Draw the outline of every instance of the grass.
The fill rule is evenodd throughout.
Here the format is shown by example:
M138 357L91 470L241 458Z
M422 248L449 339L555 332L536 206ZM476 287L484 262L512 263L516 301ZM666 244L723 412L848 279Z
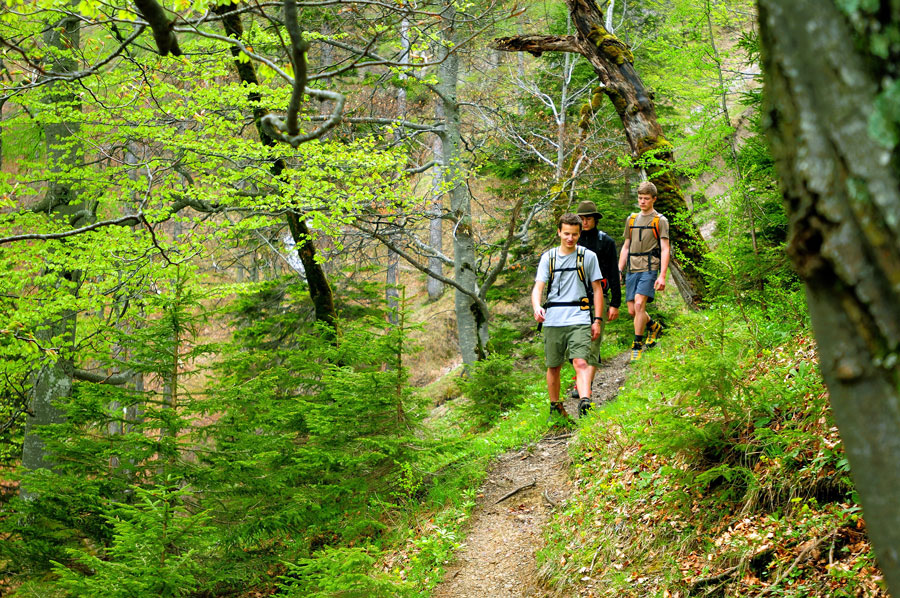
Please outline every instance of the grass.
M666 338L665 351L650 351L635 368L618 399L599 408L590 426L582 429L573 451L573 472L578 490L550 526L547 548L539 555L542 578L559 596L591 591L596 596L856 596L885 596L859 513L839 437L828 408L827 393L817 369L814 343L804 330L769 330L766 338L725 307L701 313L679 315L670 325L679 332ZM770 338L785 338L789 341L770 345Z

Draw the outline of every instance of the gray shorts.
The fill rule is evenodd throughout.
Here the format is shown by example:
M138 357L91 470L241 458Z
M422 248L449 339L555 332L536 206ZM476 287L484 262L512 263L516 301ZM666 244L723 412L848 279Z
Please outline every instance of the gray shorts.
M546 368L554 368L563 365L567 359L584 359L588 362L591 358L591 334L590 325L578 325L555 327L543 327L545 356Z
M631 302L635 300L635 295L640 294L648 297L648 303L653 302L655 295L655 291L654 284L658 277L658 271L647 271L643 272L629 273L626 279L626 301Z

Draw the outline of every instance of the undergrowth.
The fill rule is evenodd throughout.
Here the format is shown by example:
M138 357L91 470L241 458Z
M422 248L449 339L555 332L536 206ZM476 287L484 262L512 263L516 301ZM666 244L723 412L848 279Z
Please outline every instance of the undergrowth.
M598 409L595 420L583 428L573 454L577 492L552 523L547 546L540 555L541 575L558 595L609 596L885 596L850 478L849 468L816 363L815 344L808 332L794 321L771 322L763 313L748 317L732 308L719 307L678 317L677 333L667 336L662 349L646 353L617 400Z

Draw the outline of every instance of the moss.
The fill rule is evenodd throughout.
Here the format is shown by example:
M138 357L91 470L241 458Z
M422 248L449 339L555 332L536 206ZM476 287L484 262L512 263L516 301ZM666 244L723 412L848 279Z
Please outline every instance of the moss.
M607 94L619 115L625 114L628 108L628 102L622 93L612 88L607 89Z
M600 25L594 25L588 35L588 40L595 44L602 54L620 66L627 62L634 63L634 57L628 46Z
M640 140L640 147L644 148L642 154L653 152L653 154L670 152L674 150L674 146L663 136L661 135L655 138L653 137L645 137Z
M596 93L592 95L590 102L590 107L593 112L596 112L600 108L602 101L602 95Z

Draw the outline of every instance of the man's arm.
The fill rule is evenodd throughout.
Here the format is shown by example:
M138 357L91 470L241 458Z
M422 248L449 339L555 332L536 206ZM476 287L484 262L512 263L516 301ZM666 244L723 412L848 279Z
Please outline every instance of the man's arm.
M626 263L629 255L630 239L626 238L623 243L622 248L620 252L618 265L620 274L625 272L626 268Z
M592 340L596 340L599 337L601 329L601 323L595 318L602 318L604 311L604 296L601 280L593 280L592 283L594 308L594 312L592 315L591 336Z
M531 297L531 301L535 320L542 323L545 319L545 309L541 305L541 301L545 284L543 281L536 281L532 290Z
M660 257L660 269L658 277L654 285L655 290L665 290L667 273L670 257L670 243L668 238L662 238L660 241L661 256Z

